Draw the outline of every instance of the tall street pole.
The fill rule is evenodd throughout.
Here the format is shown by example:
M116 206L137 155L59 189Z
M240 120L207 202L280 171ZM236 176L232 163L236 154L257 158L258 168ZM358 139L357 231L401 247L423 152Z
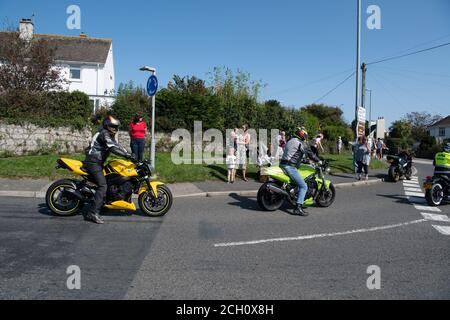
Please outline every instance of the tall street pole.
M358 109L360 106L360 74L361 58L360 54L361 48L361 0L357 0L357 50L356 73L356 91L355 108L356 130L356 139L358 138L359 134L358 130L359 124Z
M149 92L149 93L151 101L150 105L151 109L151 139L150 156L150 160L151 164L154 169L156 168L155 157L156 146L155 127L155 118L156 110L155 112L156 98L157 85L156 74L156 69L151 67L145 66L139 69L142 71L149 71L151 74L155 79L156 83L156 87L154 88L149 89L155 92ZM149 90L148 86L146 90Z
M152 107L152 119L151 132L152 130L151 137L151 164L155 170L156 167L155 158L156 139L155 136L155 123L156 107L155 109L156 101L156 94L152 96L151 95ZM155 70L152 74L156 76L156 71Z

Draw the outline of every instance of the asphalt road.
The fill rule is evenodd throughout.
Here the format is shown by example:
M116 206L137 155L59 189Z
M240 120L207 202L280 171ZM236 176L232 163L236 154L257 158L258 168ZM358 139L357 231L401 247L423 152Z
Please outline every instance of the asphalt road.
M439 232L432 225L450 226L450 223L427 221L411 202L422 204L420 198L406 198L403 182L339 190L335 204L328 209L310 208L310 217L304 218L290 215L287 208L274 213L260 212L255 198L237 196L227 197L177 199L167 217L156 219L110 212L105 218L107 224L99 226L84 222L80 216L69 218L51 217L41 199L0 198L0 299L261 299L450 299L450 293L450 237ZM66 269L72 265L80 266L81 273L81 290L69 290L66 285L67 278ZM381 269L381 290L369 290L366 285L368 277L367 268L374 265ZM432 166L418 164L419 180L432 173ZM440 207L440 215L450 216L450 205Z

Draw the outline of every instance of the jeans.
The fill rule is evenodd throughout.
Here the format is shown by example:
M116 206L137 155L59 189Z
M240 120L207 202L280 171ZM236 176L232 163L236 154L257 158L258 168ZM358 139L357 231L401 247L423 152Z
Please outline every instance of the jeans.
M287 165L283 166L284 165L281 166L285 171L298 186L299 187L299 191L298 195L297 204L302 205L304 204L305 197L308 190L308 187L304 180L301 176L297 169L295 167Z
M143 161L144 159L145 143L145 139L137 139L133 138L132 137L130 146L133 154L135 154L137 158L139 161Z
M107 182L105 177L103 174L103 168L101 164L89 162L85 162L84 167L90 175L95 183L98 187L95 194L93 202L88 212L90 214L95 214L95 215L99 214L104 204L107 193Z

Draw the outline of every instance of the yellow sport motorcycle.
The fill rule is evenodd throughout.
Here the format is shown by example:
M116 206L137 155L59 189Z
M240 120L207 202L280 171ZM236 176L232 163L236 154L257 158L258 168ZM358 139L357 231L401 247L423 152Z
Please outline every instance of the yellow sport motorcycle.
M106 202L104 208L116 210L138 211L132 200L132 194L139 195L138 200L139 208L147 215L153 217L160 217L165 215L171 207L173 202L173 197L169 188L161 182L150 180L153 169L147 160L138 163L134 163L123 160L113 160L106 163L103 170L108 186L107 191ZM49 209L55 214L59 216L73 216L79 213L83 206L93 200L97 187L89 175L83 168L83 162L75 160L62 158L57 161L57 169L65 169L82 178L80 179L66 179L58 181L51 185L46 194L46 203Z

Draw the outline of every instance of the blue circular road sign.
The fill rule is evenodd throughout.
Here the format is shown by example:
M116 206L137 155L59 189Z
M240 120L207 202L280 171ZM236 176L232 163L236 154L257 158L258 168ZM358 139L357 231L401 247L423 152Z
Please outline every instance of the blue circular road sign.
M150 96L154 96L156 93L158 89L158 81L156 76L154 75L153 75L149 77L147 84L147 92L149 95Z

